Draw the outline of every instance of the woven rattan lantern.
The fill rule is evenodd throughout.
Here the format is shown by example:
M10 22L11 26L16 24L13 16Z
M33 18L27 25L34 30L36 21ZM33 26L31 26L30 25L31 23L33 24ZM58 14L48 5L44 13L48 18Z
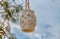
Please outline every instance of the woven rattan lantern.
M26 3L25 10L23 10L23 11L20 18L20 22L22 30L22 31L27 32L33 32L35 28L36 24L36 17L33 10L30 10L29 1L30 0L26 0Z

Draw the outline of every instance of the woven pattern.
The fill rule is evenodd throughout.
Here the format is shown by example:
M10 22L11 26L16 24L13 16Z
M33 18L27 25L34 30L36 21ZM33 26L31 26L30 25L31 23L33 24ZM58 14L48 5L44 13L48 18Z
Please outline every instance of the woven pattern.
M20 20L21 26L23 31L28 31L26 32L34 31L34 30L36 23L36 16L34 15L34 11L32 10L24 10L22 13Z

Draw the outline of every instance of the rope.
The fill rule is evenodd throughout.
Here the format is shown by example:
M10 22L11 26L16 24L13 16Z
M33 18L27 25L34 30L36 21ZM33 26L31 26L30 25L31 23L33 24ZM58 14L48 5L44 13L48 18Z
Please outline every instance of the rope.
M26 0L26 4L25 9L30 9L29 0Z

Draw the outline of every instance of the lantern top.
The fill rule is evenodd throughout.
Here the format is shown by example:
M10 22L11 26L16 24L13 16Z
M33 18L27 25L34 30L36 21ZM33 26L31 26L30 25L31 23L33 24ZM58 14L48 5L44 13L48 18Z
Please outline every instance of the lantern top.
M25 10L26 8L26 10L30 10L29 0L26 0Z

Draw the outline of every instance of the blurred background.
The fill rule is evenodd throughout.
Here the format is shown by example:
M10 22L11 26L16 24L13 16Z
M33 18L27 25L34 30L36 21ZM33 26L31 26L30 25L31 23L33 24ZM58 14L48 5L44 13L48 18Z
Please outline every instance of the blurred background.
M30 0L30 8L35 11L36 18L37 20L37 24L35 28L35 31L30 33L23 32L21 31L21 27L18 20L20 19L17 19L18 22L14 23L11 24L11 33L15 33L14 34L16 38L17 39L60 39L60 0ZM15 0L15 1L17 5L22 4L23 9L25 6L25 2L24 4L25 0L21 1L23 0ZM12 0L9 0L9 2L12 2ZM21 12L18 13L20 13L19 16L21 15ZM13 6L15 3L12 3ZM6 37L6 39L7 39L7 38Z

